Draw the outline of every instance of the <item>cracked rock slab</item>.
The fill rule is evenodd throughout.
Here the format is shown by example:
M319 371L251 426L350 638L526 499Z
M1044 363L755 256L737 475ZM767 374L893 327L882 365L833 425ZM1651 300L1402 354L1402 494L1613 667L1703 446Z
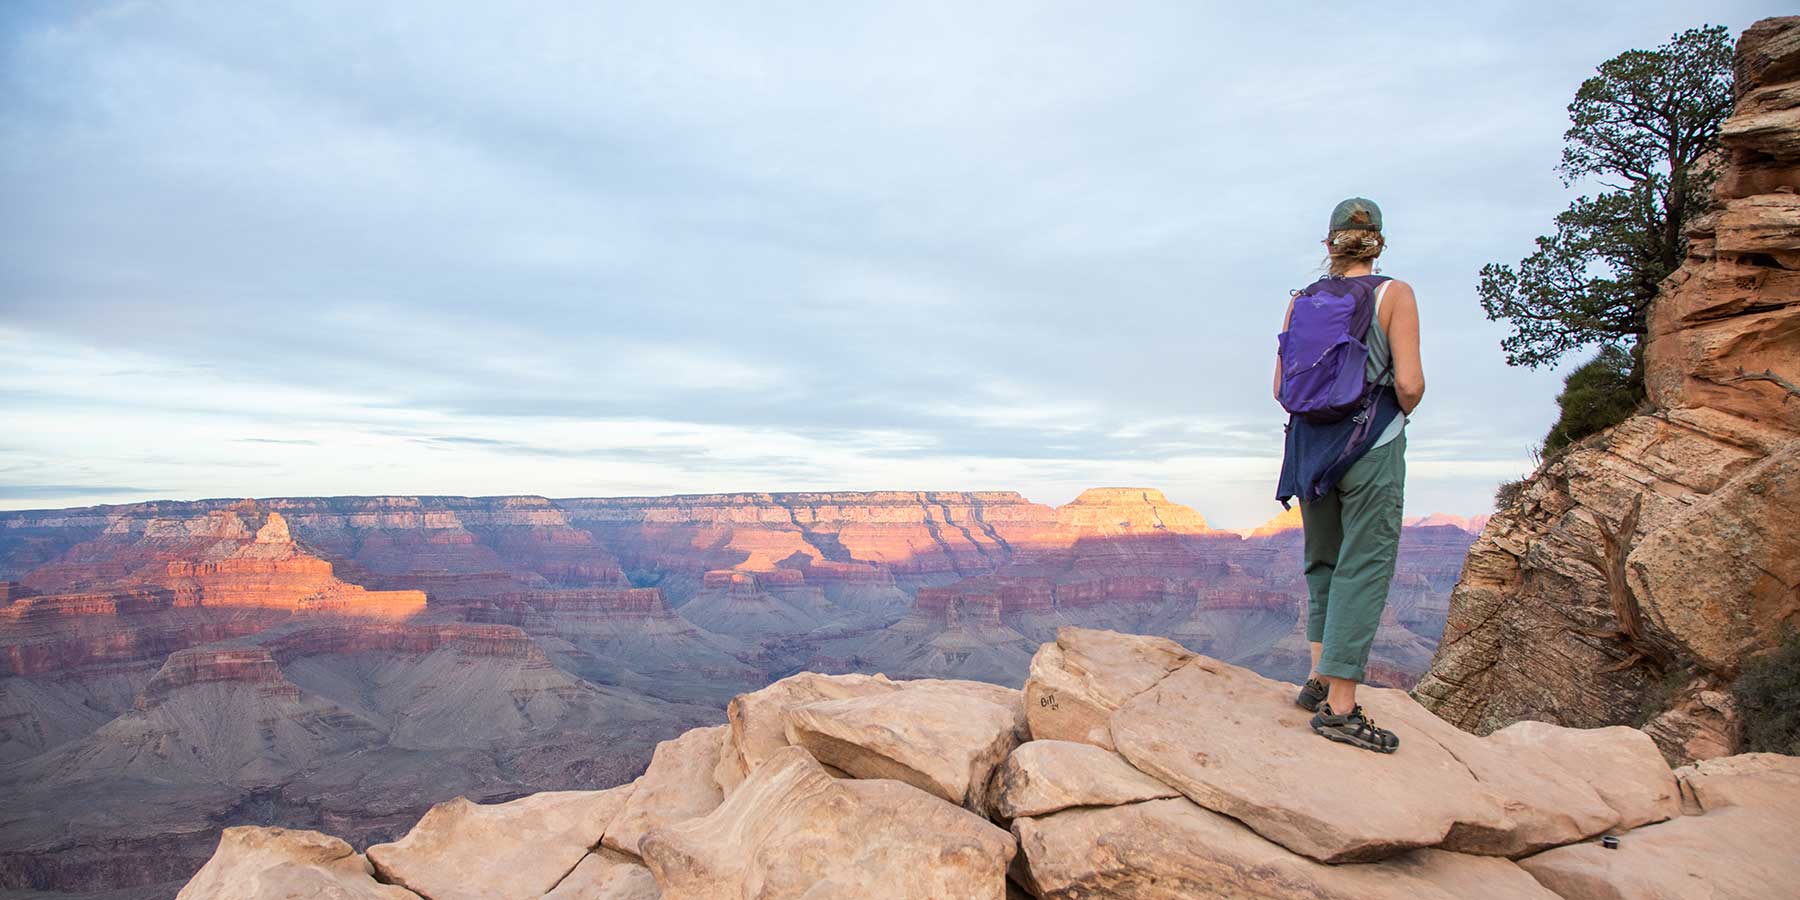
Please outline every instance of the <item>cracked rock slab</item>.
M1699 814L1737 805L1754 805L1784 796L1790 798L1794 806L1800 807L1800 758L1776 753L1747 753L1707 760L1683 767L1673 772L1679 781L1684 809L1690 814Z
M660 892L650 871L635 858L609 849L603 848L587 855L559 885L545 896L545 900L658 900Z
M1800 793L1782 772L1767 771L1717 775L1715 800L1729 804L1630 831L1621 836L1618 849L1606 849L1594 841L1552 849L1520 861L1522 867L1566 900L1633 900L1651 898L1678 900L1757 900L1792 896L1794 886L1800 883L1800 852L1796 852L1794 823L1800 820Z
M1016 819L1012 828L1020 840L1023 866L1039 897L1063 899L1115 897L1139 900L1187 900L1204 897L1341 900L1554 900L1554 896L1510 860L1419 849L1381 862L1330 866L1291 852L1225 817L1178 797L1113 807L1068 809L1048 816Z
M632 784L603 791L543 792L505 803L484 805L460 798L435 805L400 841L369 847L368 857L383 880L406 887L432 900L510 900L540 897L560 884L598 842L614 818L622 811L632 790Z
M1309 730L1310 714L1293 704L1293 687L1205 657L1198 657L1120 708L1112 717L1111 730L1120 754L1137 769L1178 790L1200 806L1238 819L1264 837L1298 853L1326 862L1372 860L1442 843L1456 825L1498 832L1508 827L1500 803L1450 751L1416 731L1402 731L1398 753L1379 754L1326 740ZM1355 786L1353 794L1338 788L1339 784Z
M1615 828L1627 829L1666 820L1680 814L1679 792L1675 776L1654 741L1642 731L1622 725L1590 729L1567 728L1535 721L1521 721L1493 733L1487 740L1518 753L1533 749L1588 785L1619 815Z
M1589 783L1562 766L1558 749L1545 743L1528 741L1504 743L1466 733L1441 720L1400 690L1360 689L1357 696L1379 723L1404 735L1400 753L1406 753L1407 741L1436 743L1466 768L1480 786L1499 802L1503 816L1499 826L1476 820L1457 821L1441 846L1446 850L1517 857L1593 836L1618 826L1621 816ZM1622 767L1631 764L1631 755L1620 757Z
M1033 658L1024 691L1025 712L1033 740L1064 740L1093 744L1110 750L1115 747L1108 726L1111 714L1134 696L1146 691L1196 655L1169 639L1074 627L1059 628L1056 641L1042 646Z
M785 711L790 707L814 702L889 693L900 690L899 685L882 675L826 675L802 671L758 690L735 697L727 707L729 727L714 778L727 796L758 766L775 752L787 745Z
M806 748L817 761L841 770L858 779L894 779L966 808L985 811L991 775L1018 743L1017 703L997 704L986 691L954 692L941 687L933 689L911 689L876 695L818 702L787 709L787 738L791 744Z
M239 826L224 829L216 853L177 894L177 900L299 900L306 897L327 900L419 900L412 891L375 881L371 863L341 839L316 832L271 827Z
M994 815L1004 819L1044 815L1075 806L1111 806L1146 800L1178 797L1180 792L1135 769L1115 752L1084 743L1040 739L1022 745L1013 752L998 773L998 789L993 806Z
M611 849L636 856L638 840L653 827L703 815L715 809L723 799L723 793L713 777L721 757L722 738L728 731L728 725L691 729L679 737L658 744L651 762L619 814L608 826L601 843Z
M850 898L857 900L1004 900L1006 870L1017 848L1011 836L980 817L908 785L891 780L847 781L833 779L803 748L790 746L776 751L709 815L651 830L639 844L645 860L662 889L662 900L713 900L730 897L755 897L759 900Z

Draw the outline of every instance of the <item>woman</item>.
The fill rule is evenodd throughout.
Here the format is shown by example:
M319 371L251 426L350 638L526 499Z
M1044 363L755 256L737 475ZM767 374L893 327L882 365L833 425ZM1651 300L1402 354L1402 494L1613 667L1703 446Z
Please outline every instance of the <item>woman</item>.
M1403 504L1407 418L1421 401L1425 386L1420 358L1418 309L1412 288L1404 282L1374 275L1374 263L1385 247L1380 209L1366 198L1350 198L1333 209L1326 239L1328 276L1294 295L1284 321L1282 346L1296 374L1304 363L1316 370L1315 354L1294 352L1303 323L1295 321L1296 304L1305 304L1304 328L1318 329L1327 306L1356 311L1334 319L1340 338L1347 332L1368 349L1359 390L1347 415L1333 420L1334 412L1290 416L1278 500L1300 497L1303 523L1305 574L1309 589L1307 632L1314 667L1296 702L1315 713L1310 726L1325 738L1381 752L1395 752L1399 738L1367 718L1355 700L1395 568ZM1277 355L1275 397L1291 410L1296 409L1297 373L1284 394L1282 356ZM1359 344L1339 339L1339 343L1361 351ZM1354 333L1366 319L1366 332Z

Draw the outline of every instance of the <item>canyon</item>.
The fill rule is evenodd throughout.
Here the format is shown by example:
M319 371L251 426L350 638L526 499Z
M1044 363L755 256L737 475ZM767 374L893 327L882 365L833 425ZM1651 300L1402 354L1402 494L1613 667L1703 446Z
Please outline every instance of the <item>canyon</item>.
M1306 674L1297 520L1290 513L1246 534L1219 530L1151 488L1097 488L1054 508L1009 492L858 492L569 499L530 497L357 497L198 501L0 513L0 788L9 797L0 827L0 889L99 897L169 897L213 852L222 829L250 825L323 830L360 846L396 839L430 806L457 796L491 804L542 791L595 791L628 782L646 767L659 741L724 720L727 701L801 670L1020 684L1039 645L1070 625L1163 634L1186 646L1290 681ZM1374 681L1406 688L1424 671L1445 621L1449 594L1473 535L1464 520L1443 517L1404 528L1400 571L1371 665Z

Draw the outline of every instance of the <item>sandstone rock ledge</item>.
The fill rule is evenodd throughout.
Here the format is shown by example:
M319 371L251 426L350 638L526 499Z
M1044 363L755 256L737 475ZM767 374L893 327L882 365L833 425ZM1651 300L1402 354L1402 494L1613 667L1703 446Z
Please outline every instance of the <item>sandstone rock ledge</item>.
M1326 898L1330 900L1513 898L1786 898L1800 878L1793 827L1800 819L1800 758L1749 753L1672 771L1644 732L1622 727L1582 730L1525 722L1484 738L1457 731L1398 691L1371 690L1365 705L1404 737L1399 753L1382 756L1318 739L1292 701L1293 689L1159 639L1067 627L1037 653L1025 691L957 681L894 681L878 676L797 675L732 702L729 725L698 729L660 745L646 773L635 782L605 791L545 793L491 806L457 800L435 806L403 839L358 853L336 837L272 828L228 828L214 857L178 895L183 900L558 898L568 900L1003 900L1007 898ZM1621 837L1619 849L1601 848L1602 833Z

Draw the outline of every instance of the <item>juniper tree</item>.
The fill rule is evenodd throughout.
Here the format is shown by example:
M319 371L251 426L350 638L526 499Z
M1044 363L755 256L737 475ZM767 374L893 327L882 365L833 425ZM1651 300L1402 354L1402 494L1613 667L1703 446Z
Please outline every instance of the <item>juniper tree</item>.
M1598 190L1581 196L1555 218L1553 233L1537 238L1535 251L1514 266L1492 263L1481 269L1478 293L1488 319L1509 321L1513 330L1502 342L1509 364L1534 368L1554 363L1572 351L1594 346L1613 347L1631 353L1630 390L1635 392L1624 413L1642 396L1641 360L1636 351L1658 283L1677 268L1685 254L1685 226L1707 210L1714 180L1718 130L1732 105L1731 44L1724 26L1706 26L1685 31L1654 50L1630 50L1604 62L1580 87L1568 109L1570 122L1558 171L1566 188L1584 184ZM1561 421L1553 432L1565 442L1591 431L1563 428Z

